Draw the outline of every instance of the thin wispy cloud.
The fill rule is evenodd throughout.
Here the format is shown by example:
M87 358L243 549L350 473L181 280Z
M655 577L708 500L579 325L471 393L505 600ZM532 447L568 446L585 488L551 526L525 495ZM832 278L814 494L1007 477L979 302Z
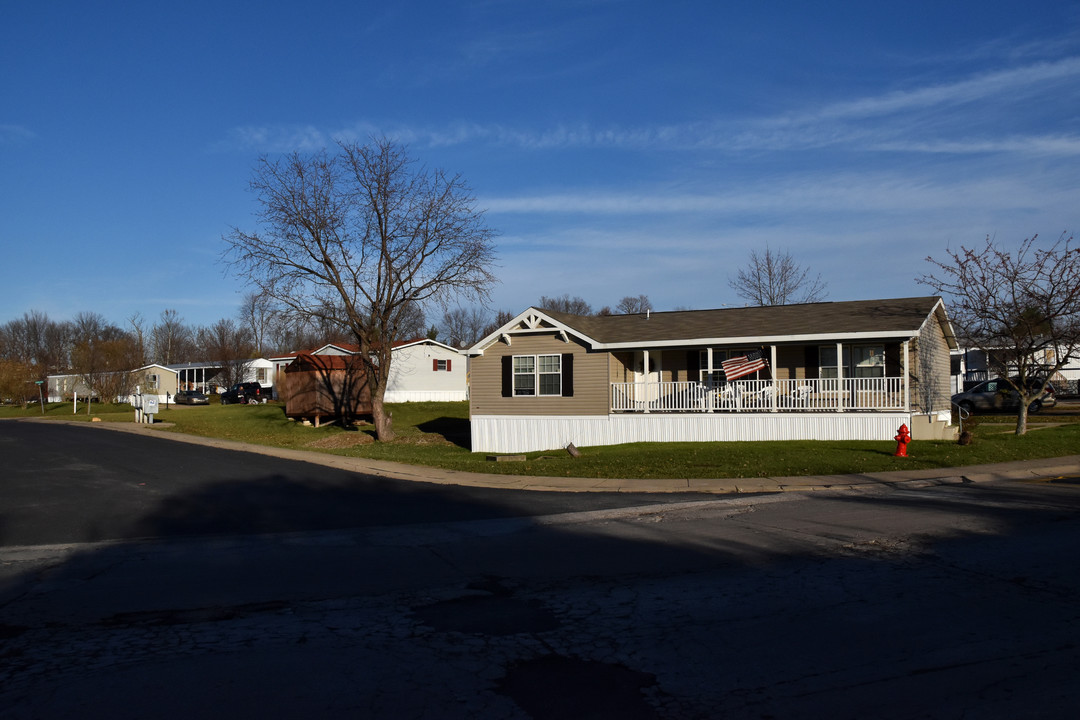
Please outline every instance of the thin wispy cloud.
M777 151L837 147L854 150L924 153L1077 153L1080 137L1067 135L1029 137L1011 132L1001 137L969 137L969 114L948 112L973 103L990 103L1003 122L1002 108L1029 102L1034 94L1052 104L1054 92L1080 82L1080 58L1071 57L1053 62L1042 62L972 76L949 82L852 99L813 108L804 108L781 115L740 121L722 120L647 126L595 126L587 122L558 124L548 128L514 127L496 123L458 122L426 127L401 123L362 121L343 128L325 130L310 126L248 126L232 130L229 143L238 149L268 152L316 150L338 139L365 139L373 135L385 135L419 147L443 148L482 144L535 151L591 148L658 151L709 150L723 152ZM904 139L917 129L923 133L919 137ZM927 130L945 137L925 138Z
M218 144L217 148L245 152L273 153L284 152L313 152L325 147L332 141L324 132L313 126L283 126L265 125L263 126L244 126L236 128L229 132L228 138Z
M899 175L881 175L845 171L830 175L797 176L748 189L721 189L706 193L668 194L662 190L615 192L563 193L480 198L480 204L493 214L562 214L639 215L691 213L709 215L726 215L751 212L760 213L831 212L853 213L944 210L985 204L1000 208L1027 208L1045 201L1054 191L1050 188L1033 186L1027 181L998 178L949 181Z
M909 90L894 91L882 95L831 104L804 115L781 119L780 122L802 123L823 120L860 119L945 106L950 106L1004 96L1015 102L1017 93L1028 94L1037 90L1046 91L1040 85L1054 85L1074 82L1080 75L1080 58L1067 58L1054 62L1047 62L978 75L967 79Z

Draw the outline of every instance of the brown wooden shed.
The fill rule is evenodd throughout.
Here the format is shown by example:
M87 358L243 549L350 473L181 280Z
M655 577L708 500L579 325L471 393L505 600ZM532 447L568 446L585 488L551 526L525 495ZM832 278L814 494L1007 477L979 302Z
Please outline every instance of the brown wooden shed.
M284 386L279 388L279 397L285 401L287 417L312 420L317 426L326 420L339 419L346 415L353 417L371 415L372 411L371 397L366 376L359 358L339 355L313 355L304 353L297 356L285 369Z

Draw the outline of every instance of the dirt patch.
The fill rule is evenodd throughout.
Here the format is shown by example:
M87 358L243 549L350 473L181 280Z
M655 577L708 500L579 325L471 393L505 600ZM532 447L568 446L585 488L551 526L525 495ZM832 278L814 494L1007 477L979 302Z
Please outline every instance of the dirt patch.
M374 442L374 438L369 434L361 432L345 432L332 435L307 443L307 447L322 449L341 449Z
M427 433L422 435L399 436L393 441L397 444L420 445L449 445L454 444L443 436L438 434Z

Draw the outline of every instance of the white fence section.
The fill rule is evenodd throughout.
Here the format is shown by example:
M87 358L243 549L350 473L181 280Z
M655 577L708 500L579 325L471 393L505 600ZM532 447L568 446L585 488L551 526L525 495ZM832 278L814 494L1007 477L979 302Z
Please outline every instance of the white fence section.
M664 412L702 413L721 412L810 412L860 410L893 412L907 410L904 378L897 377L879 378L810 379L796 380L758 380L736 381L717 387L699 382L636 382L611 384L611 410L616 413L637 412L643 413Z
M641 442L699 442L797 440L892 440L901 424L911 425L911 414L906 412L872 413L799 412L795 413L758 414L716 413L712 414L634 413L603 416L472 416L471 421L472 452L517 453L561 449L572 443L580 447Z

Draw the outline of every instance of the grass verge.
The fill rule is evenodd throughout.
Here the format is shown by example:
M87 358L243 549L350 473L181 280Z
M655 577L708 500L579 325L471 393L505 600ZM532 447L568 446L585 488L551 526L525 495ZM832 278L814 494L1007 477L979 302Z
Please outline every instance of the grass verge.
M973 430L974 442L966 447L947 441L913 441L909 446L909 458L894 458L895 441L815 441L635 444L581 449L581 457L573 458L561 450L526 454L526 462L498 463L487 461L487 454L469 452L468 403L410 403L391 406L398 439L388 443L374 443L374 431L369 425L348 431L333 425L315 429L285 418L281 405L173 407L163 410L157 418L170 425L162 430L288 448L438 467L451 470L501 474L604 478L703 478L851 474L906 469L929 469L1077 454L1080 443L1080 416L1033 416L1029 434L1020 438L1011 433L1015 418L983 416ZM93 416L72 414L71 404L46 404L46 417L87 420L95 416L110 421L133 421L134 414L130 406L93 406ZM41 416L39 405L28 409L0 408L0 417Z

